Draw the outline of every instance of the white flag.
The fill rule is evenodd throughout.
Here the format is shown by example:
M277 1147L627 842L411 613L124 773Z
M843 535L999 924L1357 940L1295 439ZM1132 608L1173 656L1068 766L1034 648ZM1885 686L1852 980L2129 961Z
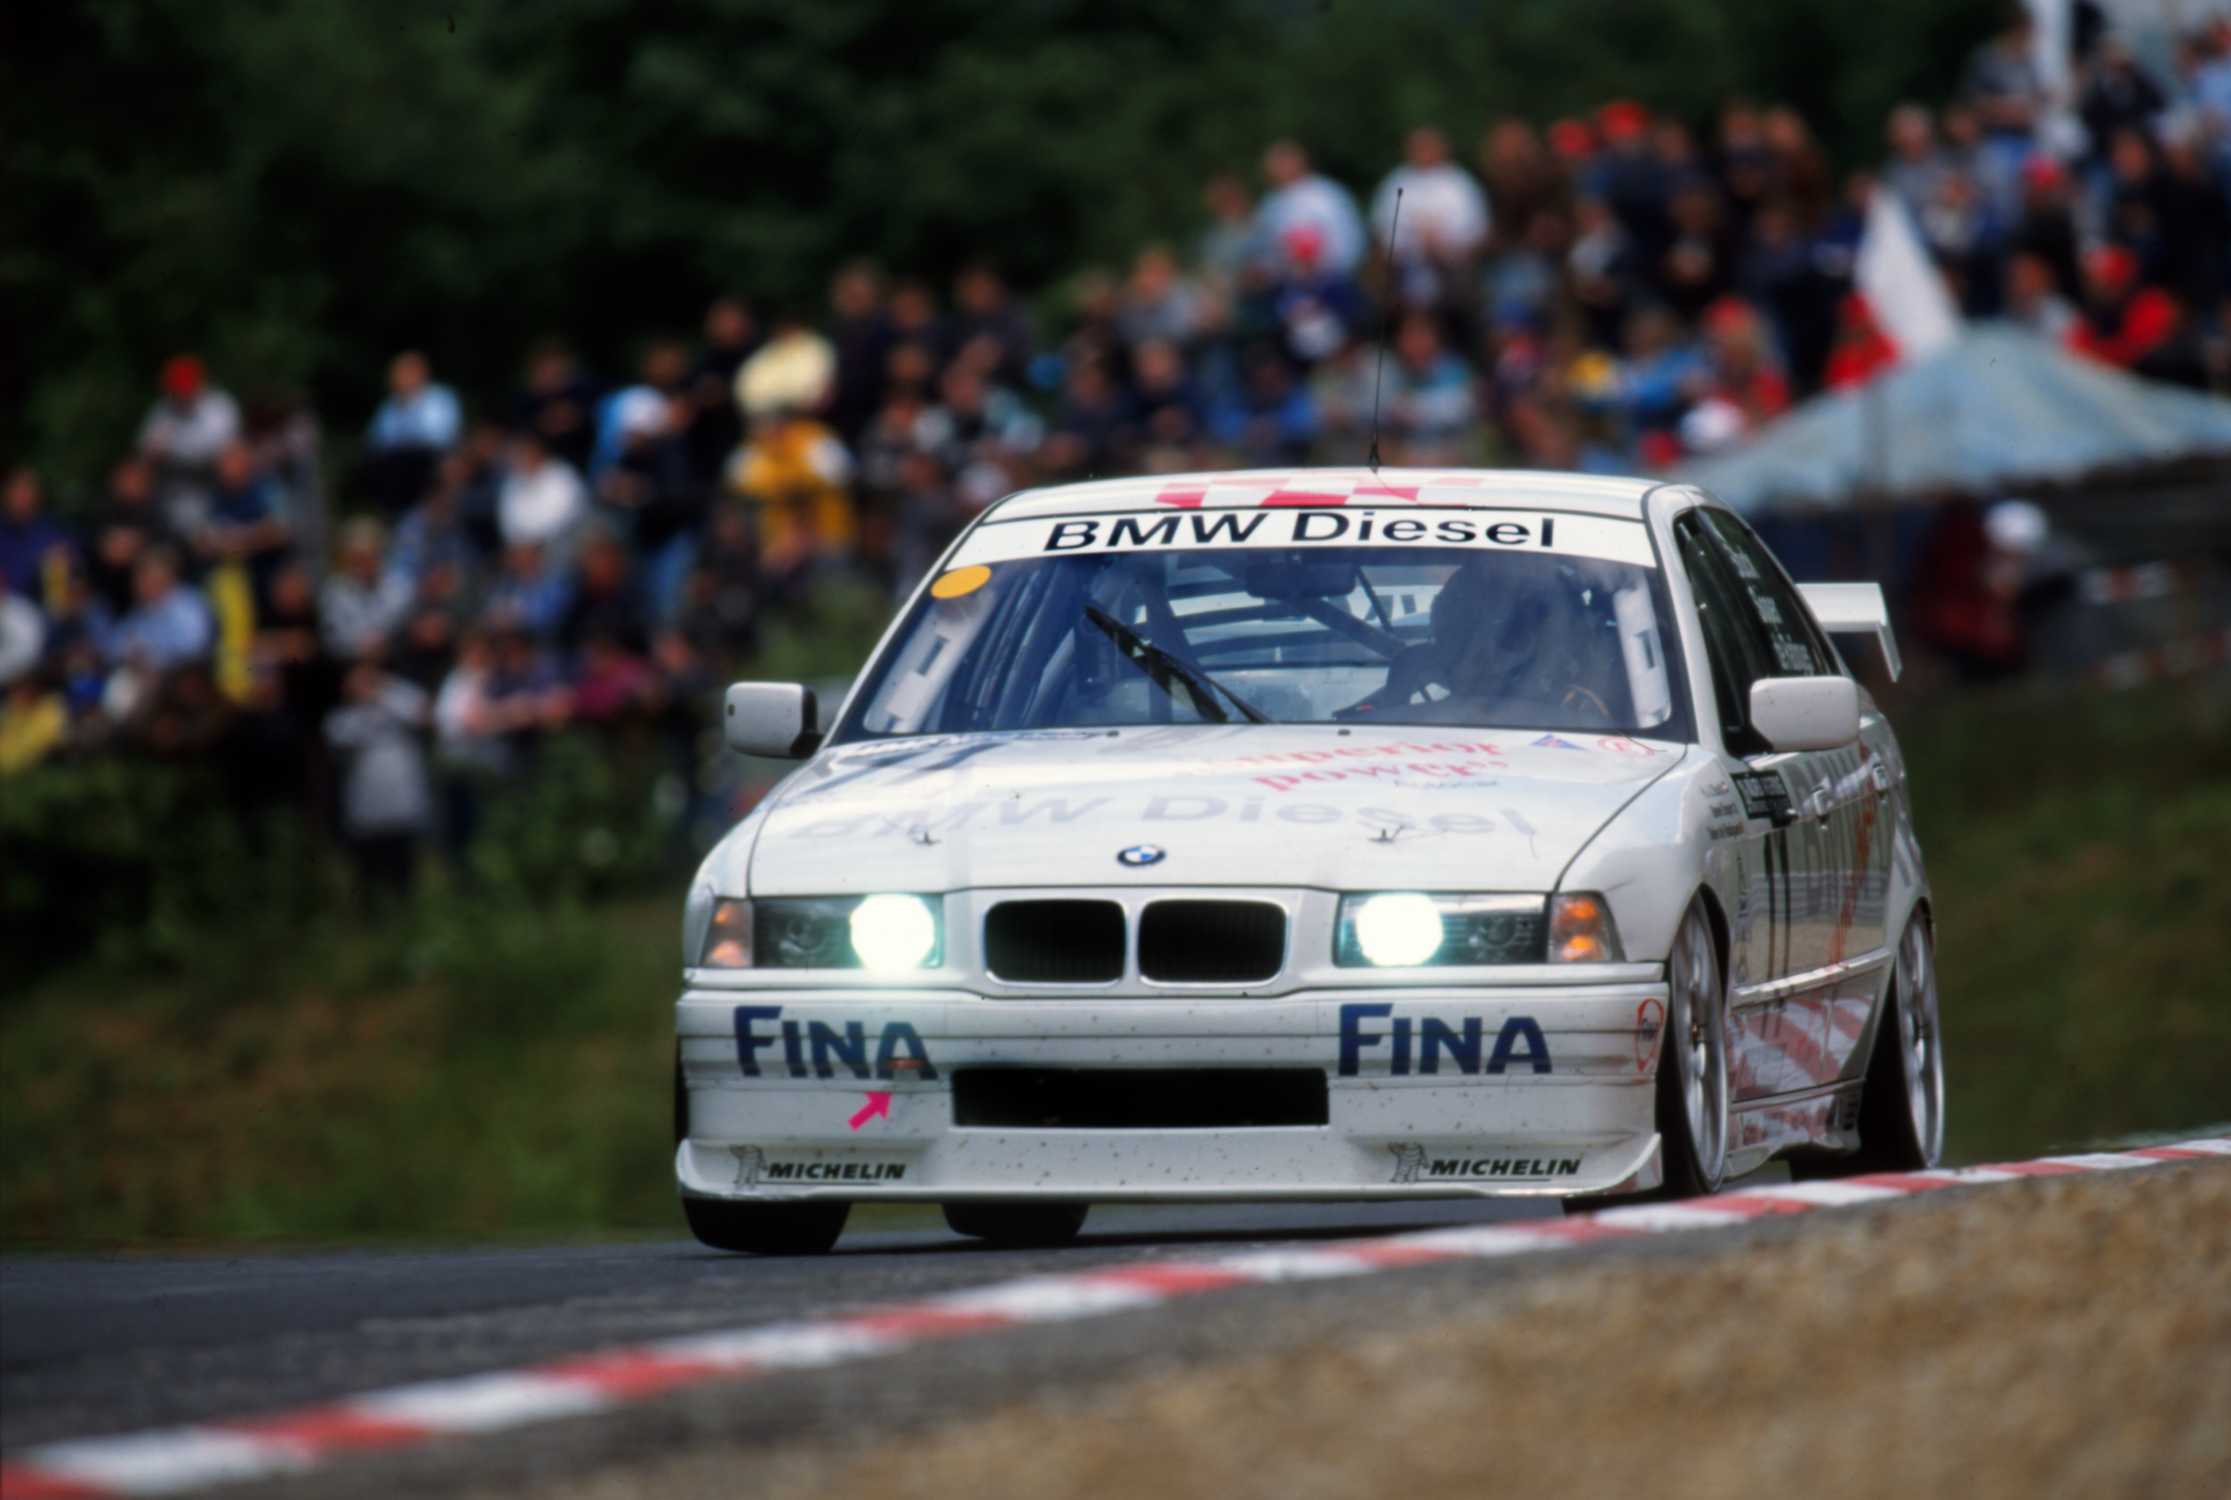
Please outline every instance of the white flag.
M1879 328L1896 346L1901 360L1920 359L1953 342L1959 333L1960 317L1904 206L1895 194L1878 185L1871 194L1854 268L1855 283Z

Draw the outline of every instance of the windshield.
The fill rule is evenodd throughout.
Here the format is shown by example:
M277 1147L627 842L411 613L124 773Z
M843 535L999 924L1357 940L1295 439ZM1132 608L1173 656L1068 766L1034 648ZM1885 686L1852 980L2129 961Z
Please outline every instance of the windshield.
M1247 722L1429 724L1610 732L1687 739L1688 717L1656 561L1639 522L1475 511L1402 513L1374 527L1371 512L1291 511L1025 521L979 527L923 595L875 663L834 741L945 733Z

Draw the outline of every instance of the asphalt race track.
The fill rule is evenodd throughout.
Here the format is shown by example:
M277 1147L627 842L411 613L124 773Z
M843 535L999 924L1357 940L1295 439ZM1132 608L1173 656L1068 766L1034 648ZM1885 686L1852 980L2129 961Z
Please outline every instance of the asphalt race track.
M378 1251L220 1256L22 1257L0 1261L0 1450L88 1435L255 1413L407 1381L460 1375L643 1339L810 1316L864 1303L904 1300L1049 1270L1393 1232L1407 1228L1557 1215L1556 1205L1492 1202L1097 1208L1077 1244L1060 1250L995 1250L943 1231L851 1232L828 1257L765 1258L720 1254L689 1241L434 1252Z

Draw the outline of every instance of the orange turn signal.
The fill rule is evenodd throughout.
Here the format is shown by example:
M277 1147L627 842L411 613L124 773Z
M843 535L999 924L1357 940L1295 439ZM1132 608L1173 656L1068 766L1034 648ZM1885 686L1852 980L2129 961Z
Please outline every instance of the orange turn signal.
M1622 961L1623 953L1608 906L1600 896L1591 892L1554 896L1551 901L1548 953L1552 962L1582 963Z
M750 907L748 901L735 898L719 898L714 902L707 929L700 963L703 968L743 969L752 967Z

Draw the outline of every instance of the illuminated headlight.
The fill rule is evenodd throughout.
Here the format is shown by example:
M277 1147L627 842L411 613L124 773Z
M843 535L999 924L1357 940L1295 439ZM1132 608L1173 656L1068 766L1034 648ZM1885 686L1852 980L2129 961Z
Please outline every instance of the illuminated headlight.
M1413 893L1389 893L1368 897L1355 905L1343 925L1343 949L1352 945L1364 963L1376 966L1413 966L1428 962L1443 944L1444 934L1440 911L1430 897Z
M923 968L938 949L938 919L925 901L916 895L880 894L866 897L851 911L848 922L851 946L862 966L872 972L891 973Z
M1607 901L1596 893L1570 893L1553 896L1550 905L1548 956L1552 962L1620 962L1625 957Z
M1544 900L1537 896L1401 893L1344 897L1340 910L1335 957L1340 966L1409 967L1539 963L1543 961L1545 938Z
M723 897L713 903L700 959L702 968L863 969L871 973L901 973L940 966L942 959L940 923L935 904L919 895L879 894L865 897L736 899Z

